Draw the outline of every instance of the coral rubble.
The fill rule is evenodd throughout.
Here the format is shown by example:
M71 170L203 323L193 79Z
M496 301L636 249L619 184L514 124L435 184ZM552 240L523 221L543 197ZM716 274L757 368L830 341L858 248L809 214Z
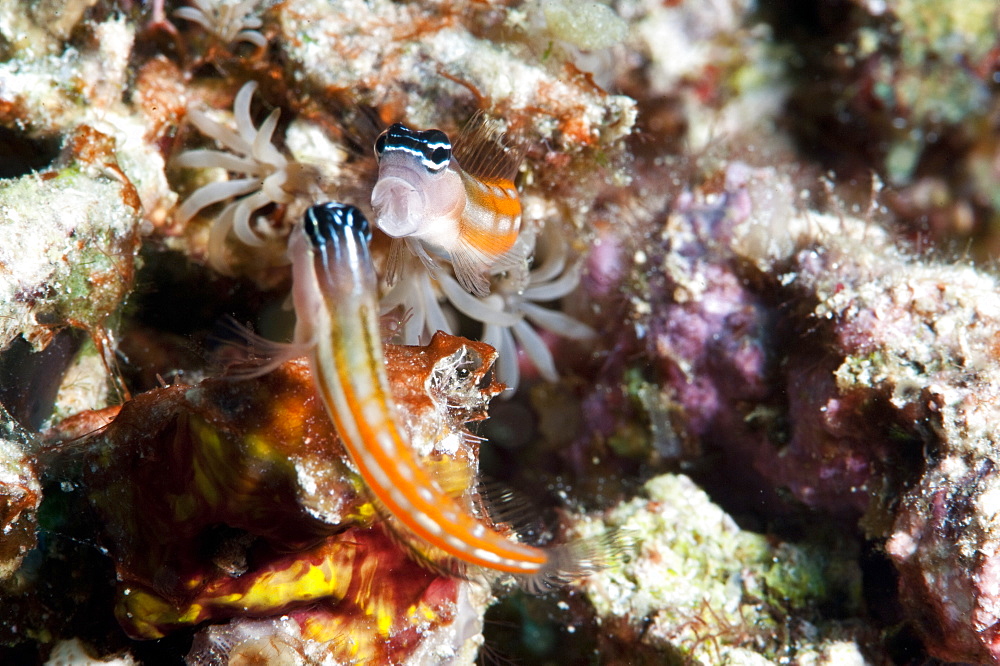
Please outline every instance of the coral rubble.
M898 570L903 615L912 620L932 654L950 661L995 661L990 630L994 597L988 584L996 518L990 502L996 445L991 425L996 386L994 353L997 324L996 279L971 267L921 260L898 248L883 230L864 220L796 210L789 183L774 171L730 164L721 191L686 195L668 217L662 254L651 255L663 272L649 281L641 316L651 356L659 359L660 394L646 409L665 413L675 438L695 440L728 459L714 470L729 486L716 490L727 504L752 495L777 516L790 508L775 490L783 488L802 504L861 523L868 537L880 541Z
M864 635L858 626L813 626L810 632L794 624L802 621L804 609L823 603L836 603L849 613L856 612L860 599L860 573L847 554L802 549L792 544L773 544L761 535L743 531L685 476L664 475L646 482L643 495L617 506L602 520L630 533L641 543L634 560L592 577L587 584L587 593L599 618L606 652L627 654L628 646L638 643L668 654L677 652L691 663L741 663L754 653L776 659L787 655L790 643L781 640L780 627L787 627L791 635L802 634L795 642L798 660L806 659L804 652L821 652L827 644L837 641L850 642L851 634ZM576 525L585 532L595 528L592 517Z
M135 258L138 248L141 205L137 192L117 162L113 139L88 125L82 125L68 138L67 153L57 169L2 182L0 198L5 223L0 229L3 248L0 259L4 267L2 288L6 314L0 327L0 344L7 346L20 335L39 348L45 347L59 327L78 326L97 336L103 335L105 320L116 310L133 285Z

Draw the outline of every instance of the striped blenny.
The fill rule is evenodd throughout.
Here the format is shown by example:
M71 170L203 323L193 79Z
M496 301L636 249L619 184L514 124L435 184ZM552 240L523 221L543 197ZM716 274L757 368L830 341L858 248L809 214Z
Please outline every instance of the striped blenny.
M446 134L436 128L424 131L413 130L400 123L393 124L377 138L374 151L379 163L378 180L372 192L372 202L378 228L391 237L412 239L451 261L458 281L467 290L481 297L489 294L489 283L485 273L515 245L521 221L521 204L514 181L520 162L520 149L482 117L476 117L459 137L454 147Z
M377 282L368 247L372 232L368 222L354 206L330 202L307 209L302 226L292 234L288 248L293 272L293 299L297 318L295 340L307 354L318 392L351 458L378 505L411 534L464 563L515 574L528 580L550 576L550 552L511 540L484 525L443 490L418 462L403 430L386 373L378 319Z

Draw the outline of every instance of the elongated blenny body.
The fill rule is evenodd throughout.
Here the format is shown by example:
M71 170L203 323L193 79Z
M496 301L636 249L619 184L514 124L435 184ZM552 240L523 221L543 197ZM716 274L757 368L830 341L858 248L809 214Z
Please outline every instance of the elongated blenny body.
M293 267L293 296L297 318L296 345L306 351L319 393L341 439L377 503L411 534L462 562L517 575L529 579L551 577L551 552L513 541L485 526L442 490L439 484L419 465L403 431L389 387L379 331L376 275L367 249L372 231L362 214L352 206L330 203L309 208L301 229L293 234L288 248Z
M520 151L483 119L477 118L453 146L445 133L436 129L417 131L396 122L376 140L375 152L379 162L379 178L371 196L377 227L390 236L419 242L433 252L444 256L452 262L458 282L467 290L479 296L487 296L490 288L485 272L511 250L517 240L521 218L521 205L514 181L520 161ZM415 248L410 246L426 261L422 246Z

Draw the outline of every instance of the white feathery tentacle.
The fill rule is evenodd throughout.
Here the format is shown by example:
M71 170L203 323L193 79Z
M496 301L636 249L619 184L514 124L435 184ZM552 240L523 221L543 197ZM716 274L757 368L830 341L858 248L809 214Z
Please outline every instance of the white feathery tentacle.
M250 178L220 182L210 183L198 189L177 209L176 220L181 223L187 222L200 210L214 204L225 200L244 195L257 189L260 179Z
M227 262L226 241L230 234L241 243L257 248L287 234L291 225L270 221L265 217L255 218L253 213L271 203L287 205L304 196L314 196L318 190L316 170L290 160L272 144L280 115L280 109L273 109L259 128L255 128L251 115L252 97L258 85L252 81L245 84L236 94L233 104L235 130L211 119L205 111L195 108L189 110L188 117L195 127L224 146L226 150L197 149L184 152L173 161L174 166L190 168L222 168L229 172L231 181L209 183L193 192L176 211L175 220L185 224L201 210L213 204L235 199L218 216L210 229L207 249L210 264L226 273Z

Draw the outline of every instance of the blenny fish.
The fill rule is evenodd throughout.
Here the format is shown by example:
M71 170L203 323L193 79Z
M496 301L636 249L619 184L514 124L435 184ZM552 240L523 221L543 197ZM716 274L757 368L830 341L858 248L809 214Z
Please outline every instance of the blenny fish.
M368 221L355 207L334 202L310 207L301 226L292 235L288 249L293 271L293 298L297 320L294 343L307 354L318 392L351 458L377 504L408 533L462 563L510 573L532 585L561 577L565 559L560 549L541 549L514 541L489 528L447 494L418 461L404 431L392 397L386 373L379 324L376 274L367 248L372 234Z
M490 293L486 272L511 251L518 237L521 218L521 204L514 181L521 159L520 147L484 118L478 115L461 134L453 147L447 135L439 129L413 130L400 123L393 124L377 138L374 151L379 162L379 174L371 199L378 228L393 238L406 238L410 248L427 263L433 263L424 247L450 260L459 283L467 290L483 298Z

